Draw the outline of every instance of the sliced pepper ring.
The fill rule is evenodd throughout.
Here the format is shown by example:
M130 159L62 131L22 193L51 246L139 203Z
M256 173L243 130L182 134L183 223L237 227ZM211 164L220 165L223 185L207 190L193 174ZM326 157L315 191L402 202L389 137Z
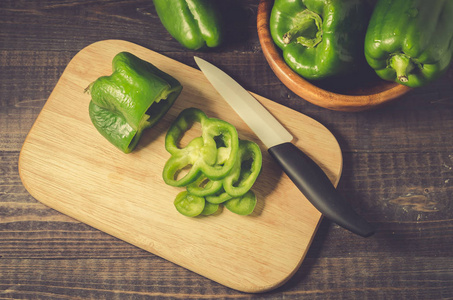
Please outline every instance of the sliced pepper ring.
M174 205L179 212L184 215L190 217L194 217L200 215L204 210L206 202L204 198L189 194L185 191L179 193L176 197L174 201Z
M249 190L245 195L238 197L233 198L229 200L224 203L225 207L232 212L241 215L248 215L252 213L253 212L256 205L257 199L256 201L256 196L252 190Z
M223 188L228 194L234 197L238 197L244 195L250 190L260 173L262 165L262 154L258 145L252 141L244 140L240 140L239 145L238 157L232 171L223 179Z
M211 180L205 176L201 175L193 182L187 186L187 190L189 193L194 195L203 197L212 195L218 192L222 189L222 181L218 180L217 181L213 180Z
M168 185L175 186L185 186L195 181L199 175L203 174L208 178L212 180L218 180L223 178L230 172L234 165L236 160L239 144L238 135L235 127L225 121L213 118L208 118L201 110L194 108L189 108L182 111L167 132L165 143L166 150L172 155L165 165L163 172L163 179ZM190 129L195 122L201 123L201 137L194 138L187 146L181 148L177 145L186 132ZM188 173L180 179L176 179L183 169L189 169Z
M197 137L190 142L186 147L179 151L177 155L172 155L165 165L163 171L163 178L166 184L177 187L185 186L192 183L201 175L201 170L199 164L203 161L199 159L200 152L203 145L203 141L201 137ZM177 180L176 178L187 169L187 173Z
M229 200L233 198L233 197L224 191L224 189L221 189L220 191L216 193L205 197L206 201L213 204L219 204Z

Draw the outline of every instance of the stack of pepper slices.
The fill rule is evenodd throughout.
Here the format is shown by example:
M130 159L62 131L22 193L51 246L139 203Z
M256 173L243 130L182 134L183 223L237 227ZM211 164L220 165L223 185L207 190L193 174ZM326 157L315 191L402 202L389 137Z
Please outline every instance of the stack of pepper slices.
M262 154L258 145L251 141L239 139L236 128L227 122L219 119L207 117L204 112L196 108L189 108L182 111L167 132L165 140L165 148L172 155L166 163L163 172L163 178L166 184L176 187L183 187L187 189L177 195L174 203L177 210L185 216L194 217L200 215L211 215L218 211L221 204L234 213L241 215L247 215L253 212L256 204L256 196L251 189L261 171L262 163ZM184 135L195 123L199 123L201 127L201 136L195 137L183 147L179 147L179 142Z

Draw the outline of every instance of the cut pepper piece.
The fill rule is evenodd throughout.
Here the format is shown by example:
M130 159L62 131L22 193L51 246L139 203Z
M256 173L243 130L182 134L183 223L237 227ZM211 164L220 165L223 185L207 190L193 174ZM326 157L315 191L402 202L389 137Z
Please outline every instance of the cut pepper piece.
M225 207L232 212L241 215L248 215L252 213L253 212L256 205L256 197L253 191L250 190L244 195L240 197L233 198L229 200L224 203Z
M195 195L203 197L215 194L216 193L222 189L222 182L224 182L219 180L217 181L211 180L205 176L201 175L192 183L187 186L187 191L192 194Z
M239 146L238 134L234 126L222 120L214 118L208 118L201 110L194 108L189 108L184 110L180 113L167 132L165 142L166 149L172 156L165 164L163 172L163 179L169 185L178 187L187 185L193 182L202 174L212 180L219 180L224 178L232 169L236 161ZM190 129L195 122L201 123L201 136L194 139L185 147L182 148L178 147L178 143L186 131ZM177 178L184 169L188 169L188 173L181 178Z
M261 150L257 144L251 141L245 140L240 140L239 145L237 158L232 170L228 173L224 179L216 181L210 180L205 176L201 176L191 184L187 186L187 191L192 194L199 196L211 196L219 192L223 188L226 193L233 197L238 197L244 195L249 190L250 190L261 172L262 164L262 155ZM214 201L221 201L219 200L211 200Z
M219 210L219 204L214 204L206 201L205 204L203 211L202 210L201 215L205 215L205 216L214 214L215 213Z
M203 211L205 207L205 198L189 194L185 190L177 195L175 199L174 204L178 212L186 216L190 217L194 217L200 215Z
M217 204L224 203L224 202L233 198L232 196L225 192L223 188L220 191L212 195L206 196L205 199L208 202L213 204Z
M223 188L228 194L234 197L242 196L250 190L261 172L262 164L262 154L258 145L252 141L244 140L240 140L239 145L238 157L232 170L223 180Z
M173 104L181 92L182 86L177 80L148 62L143 60L128 52L120 52L113 58L113 73L109 76L102 76L88 86L87 90L92 96L89 106L89 114L92 122L96 129L111 143L125 153L130 153L136 146L144 130L153 126L163 117Z

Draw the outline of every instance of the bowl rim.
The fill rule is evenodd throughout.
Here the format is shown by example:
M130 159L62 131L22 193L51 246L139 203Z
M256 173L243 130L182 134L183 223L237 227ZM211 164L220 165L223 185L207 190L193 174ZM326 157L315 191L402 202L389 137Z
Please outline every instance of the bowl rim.
M394 82L393 87L376 93L365 95L349 95L332 92L323 89L311 83L303 78L295 72L285 63L270 34L269 23L270 16L274 0L261 0L258 6L257 21L257 29L259 39L263 53L269 65L275 74L285 86L300 97L318 106L333 110L344 111L361 111L376 107L393 100L401 96L411 90L411 88Z

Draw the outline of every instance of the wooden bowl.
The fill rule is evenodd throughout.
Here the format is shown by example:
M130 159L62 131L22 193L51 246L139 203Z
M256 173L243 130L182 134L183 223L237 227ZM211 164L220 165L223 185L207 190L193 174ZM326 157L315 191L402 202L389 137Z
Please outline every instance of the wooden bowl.
M411 88L392 82L381 80L371 68L369 74L360 74L360 76L346 76L342 79L328 80L313 82L306 80L296 73L286 64L281 55L280 51L274 43L270 33L269 20L274 1L272 0L260 0L257 17L257 26L258 34L263 53L272 70L285 86L302 98L318 106L332 110L353 112L367 110L381 105L397 98L411 90Z

